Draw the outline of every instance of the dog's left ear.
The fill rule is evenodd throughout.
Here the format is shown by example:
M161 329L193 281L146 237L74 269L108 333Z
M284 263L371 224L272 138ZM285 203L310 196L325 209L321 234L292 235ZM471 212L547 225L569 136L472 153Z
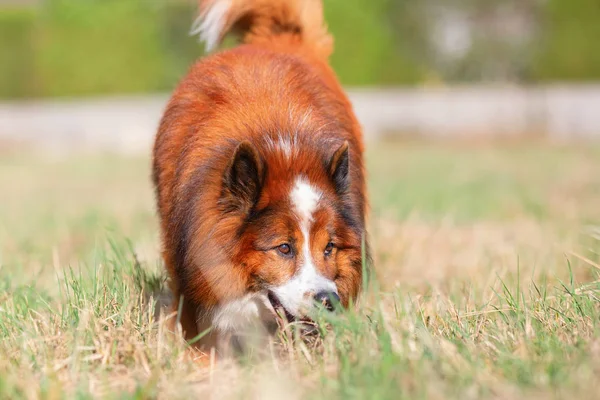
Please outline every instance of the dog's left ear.
M238 145L234 152L223 178L224 188L224 192L222 196L230 200L236 209L247 212L255 205L259 198L261 189L263 182L263 175L264 167L261 158L253 145L246 141Z
M345 193L349 187L349 144L346 140L336 151L331 158L328 165L329 175L335 187L337 193L340 194Z

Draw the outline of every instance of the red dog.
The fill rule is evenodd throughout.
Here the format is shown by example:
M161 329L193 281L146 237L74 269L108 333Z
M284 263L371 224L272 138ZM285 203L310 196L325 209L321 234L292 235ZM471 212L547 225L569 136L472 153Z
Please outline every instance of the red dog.
M360 289L362 277L362 245L365 234L365 216L366 204L362 133L349 101L326 61L332 50L332 41L323 22L321 1L315 0L201 0L201 17L197 29L210 50L229 32L241 34L244 44L205 58L194 65L173 94L161 122L154 148L153 174L161 223L164 262L169 273L181 324L188 339L212 326L212 334L205 338L203 346L213 346L215 339L237 333L257 322L272 322L276 313L284 313L289 320L304 319L317 301L332 309L338 301L345 307L354 301Z

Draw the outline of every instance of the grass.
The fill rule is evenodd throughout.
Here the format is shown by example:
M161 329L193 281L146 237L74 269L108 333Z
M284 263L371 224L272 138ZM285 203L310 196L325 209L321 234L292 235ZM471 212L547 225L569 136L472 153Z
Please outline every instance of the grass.
M541 143L499 145L400 143L372 147L369 153L370 189L372 202L371 231L376 277L356 310L326 318L331 328L314 342L295 341L293 333L237 362L223 360L210 367L198 365L189 356L184 343L164 332L159 300L164 296L164 277L161 272L148 159L104 155L76 156L55 159L28 154L4 154L0 160L0 185L3 189L0 213L0 398L184 398L204 396L219 398L443 398L596 398L600 388L600 206L600 147L557 147Z

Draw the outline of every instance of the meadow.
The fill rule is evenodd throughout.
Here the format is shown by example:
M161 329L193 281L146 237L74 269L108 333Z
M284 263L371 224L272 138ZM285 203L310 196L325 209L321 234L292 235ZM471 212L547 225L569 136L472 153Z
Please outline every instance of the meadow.
M402 142L370 145L368 153L369 185L371 201L370 236L374 260L373 275L357 309L322 318L322 336L306 342L295 338L291 328L266 346L239 360L224 360L202 367L190 359L185 343L166 332L161 304L167 295L161 264L148 158L106 154L50 155L16 151L0 153L0 398L113 398L132 399L223 398L464 399L599 398L600 387L600 146L558 146L541 142L497 143L448 143Z

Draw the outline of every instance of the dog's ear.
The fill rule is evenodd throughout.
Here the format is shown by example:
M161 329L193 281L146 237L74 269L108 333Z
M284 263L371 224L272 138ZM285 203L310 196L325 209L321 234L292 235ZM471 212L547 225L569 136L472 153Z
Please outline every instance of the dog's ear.
M230 205L239 210L247 212L255 205L259 198L263 182L263 164L257 151L251 143L244 141L238 145L234 152L223 178L223 197L226 197Z
M348 190L349 186L349 146L348 141L345 141L335 152L329 161L328 172L338 194L343 194Z

